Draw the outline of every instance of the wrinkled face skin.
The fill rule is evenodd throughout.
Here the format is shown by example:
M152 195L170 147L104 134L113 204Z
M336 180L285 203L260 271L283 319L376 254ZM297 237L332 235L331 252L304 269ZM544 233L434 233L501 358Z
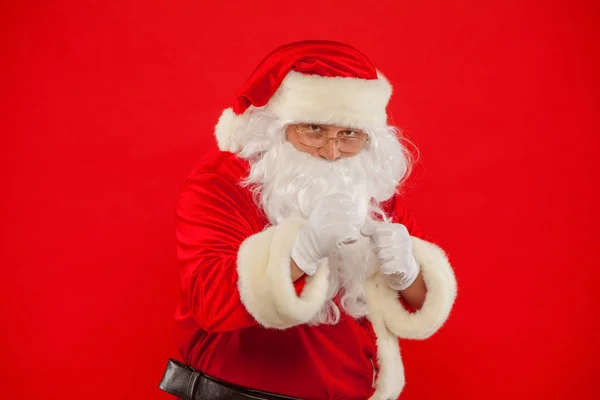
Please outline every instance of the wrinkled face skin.
M294 125L288 125L286 128L286 138L297 150L311 155L316 157L320 157L329 161L334 161L341 157L351 157L358 154L354 152L350 153L339 151L334 140L330 140L324 145L320 147L316 147L308 146L302 143L299 132L296 127L313 132L318 132L325 135L329 138L361 136L365 134L355 129L339 126L309 123Z

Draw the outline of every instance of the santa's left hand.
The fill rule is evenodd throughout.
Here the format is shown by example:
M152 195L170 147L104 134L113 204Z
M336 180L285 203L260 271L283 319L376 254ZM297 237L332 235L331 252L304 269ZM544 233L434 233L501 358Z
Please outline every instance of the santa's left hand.
M416 279L420 270L419 266L414 257L412 251L412 244L409 233L406 227L401 224L370 221L365 224L361 231L362 235L370 237L372 247L380 263L380 273L386 277L389 286L395 290L403 290L409 287Z

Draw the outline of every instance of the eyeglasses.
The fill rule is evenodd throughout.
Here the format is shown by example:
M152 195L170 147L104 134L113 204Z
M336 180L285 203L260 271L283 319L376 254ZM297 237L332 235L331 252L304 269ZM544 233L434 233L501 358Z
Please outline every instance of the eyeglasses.
M357 153L362 150L366 143L370 142L368 134L359 130L346 129L337 133L336 137L327 137L329 136L325 129L320 125L312 124L294 124L300 143L310 147L320 148L326 145L330 140L334 140L337 150L343 153Z

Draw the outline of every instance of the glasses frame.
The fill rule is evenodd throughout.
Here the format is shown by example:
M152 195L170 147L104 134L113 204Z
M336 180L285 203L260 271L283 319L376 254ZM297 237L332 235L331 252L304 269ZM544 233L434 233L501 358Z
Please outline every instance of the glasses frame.
M367 138L349 137L345 138L348 139L355 140L359 140L363 142L362 147L355 152L347 152L339 150L339 141L344 138L337 135L341 132L338 132L335 137L327 137L326 141L322 145L318 146L307 144L301 141L302 144L308 147L319 149L324 147L330 142L328 141L334 140L336 149L341 152L346 153L356 154L363 150L365 145L371 142L370 138L367 133ZM299 124L293 124L294 128L299 135L306 133L299 129ZM313 125L322 126L319 124L315 124Z

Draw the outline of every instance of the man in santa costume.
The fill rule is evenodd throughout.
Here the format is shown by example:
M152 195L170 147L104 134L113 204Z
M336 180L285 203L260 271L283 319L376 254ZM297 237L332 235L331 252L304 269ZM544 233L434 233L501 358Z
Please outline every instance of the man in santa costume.
M398 189L409 170L409 154L401 144L398 131L387 124L386 108L393 89L388 81L361 52L350 46L330 41L306 41L285 45L272 52L258 66L236 96L232 108L225 109L214 130L220 151L207 156L187 180L177 208L177 234L182 294L176 314L176 338L185 366L171 360L161 387L181 397L193 399L397 399L405 383L398 338L425 339L438 330L447 319L456 296L456 278L444 252L424 236L406 210Z

